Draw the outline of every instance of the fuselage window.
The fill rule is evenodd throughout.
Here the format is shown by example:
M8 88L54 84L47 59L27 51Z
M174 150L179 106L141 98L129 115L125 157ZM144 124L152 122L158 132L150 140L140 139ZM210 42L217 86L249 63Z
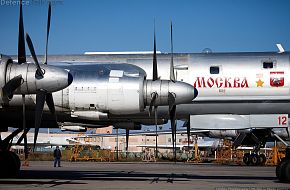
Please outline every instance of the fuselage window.
M263 68L265 69L269 69L273 68L273 62L263 62Z
M211 66L210 69L210 74L219 74L219 67L217 66Z

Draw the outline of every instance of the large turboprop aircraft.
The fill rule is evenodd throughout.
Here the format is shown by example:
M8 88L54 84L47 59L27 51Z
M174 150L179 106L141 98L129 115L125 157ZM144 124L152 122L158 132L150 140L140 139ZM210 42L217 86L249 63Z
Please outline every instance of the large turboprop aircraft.
M83 127L101 127L112 123L115 127L137 129L142 124L152 125L165 123L171 118L173 136L175 128L175 119L188 120L188 129L194 122L194 116L204 116L204 120L217 121L223 120L228 121L238 120L235 114L253 115L266 114L290 114L290 101L289 52L241 53L212 53L208 51L200 53L157 54L154 47L153 58L153 70L152 66L152 54L131 54L117 53L111 54L90 53L86 55L56 56L50 56L49 60L59 67L70 70L74 78L73 83L67 88L53 94L56 107L58 121L69 130L71 125L74 129L78 126ZM21 119L7 110L0 113L3 118L3 126L19 126ZM290 181L290 161L285 161L277 167L278 177L281 181ZM41 127L59 127L50 122L50 118L45 113ZM10 105L20 106L19 101L22 97L14 97ZM283 124L285 120L281 117L278 123ZM34 121L26 121L30 124ZM30 100L36 98L32 96ZM154 108L154 114L151 113Z
M182 53L174 54L174 64L171 64L172 54L157 54L158 60L158 80L170 80L170 73L166 72L173 66L176 81L182 81L196 87L199 93L196 99L176 106L176 119L189 120L187 127L191 127L198 118L204 121L210 121L219 130L223 124L219 121L227 122L231 121L235 130L243 129L242 123L237 114L248 115L252 121L257 120L262 116L268 116L273 118L276 114L290 115L290 93L289 62L290 52L281 52L247 53L212 53L208 52L187 54ZM92 53L88 55L54 56L48 58L62 67L70 70L74 77L74 82L68 88L53 94L56 101L59 122L69 130L69 126L91 127L104 126L108 124L113 124L118 127L138 129L141 124L154 125L156 121L152 113L149 117L150 106L156 90L147 90L153 80L152 62L152 54L127 54L121 53L111 55L107 53L103 55ZM157 124L166 123L170 116L168 112L169 99L166 99L167 104L156 104L152 106L158 106L157 113ZM277 168L277 176L282 181L289 181L289 161L284 161ZM284 127L287 122L287 117L276 117L277 128ZM162 87L158 93L165 89L167 96L172 90ZM186 88L185 92L191 92L191 98L195 98L196 94ZM10 120L5 123L12 125ZM289 159L289 150L286 158ZM188 86L181 82L182 86ZM180 97L176 93L176 98Z
M212 53L208 51L202 53L182 54L184 53L174 54L174 70L176 81L183 81L196 87L198 91L198 95L194 101L189 103L176 106L176 118L190 121L188 127L192 126L197 119L211 122L218 129L225 124L219 121L227 122L231 121L235 130L244 129L237 114L250 116L252 121L257 120L261 117L269 117L273 118L276 114L282 114L289 115L290 111L290 84L289 71L290 65L289 61L290 53L281 51L277 52L237 53ZM133 100L129 95L133 93L125 90L127 86L122 84L124 80L107 79L107 81L114 81L119 84L118 93L107 93L105 85L97 85L98 83L94 76L83 76L83 81L91 81L90 83L80 82L74 83L66 90L59 92L58 105L63 108L67 108L71 117L64 118L64 125L74 125L78 123L83 126L89 127L89 124L104 124L113 123L117 126L122 124L133 129L140 124L148 124L155 125L154 117L148 115L149 109L143 112L136 114L130 114L126 109L135 108L127 103ZM100 53L91 53L87 55L53 56L49 58L55 62L63 61L63 68L74 67L84 68L83 64L91 68L95 67L96 61L99 65L105 65L115 70L122 70L123 76L137 76L141 73L146 73L149 80L152 75L152 55L144 54L127 54L121 53L111 55L107 53L103 55ZM160 79L170 79L170 73L166 72L170 69L171 54L157 54L158 60L158 75ZM158 106L158 119L159 124L165 123L170 117L167 106ZM283 175L277 174L281 181L285 181L284 176L289 175L289 162L286 161L276 169ZM285 127L288 117L276 117L276 127ZM86 99L76 98L81 96L86 97ZM119 104L122 108L118 109ZM119 78L115 76L110 78ZM118 104L113 106L114 102Z
M23 109L19 112L13 114L16 115L20 115L19 119L23 122L16 127L19 128L6 138L2 140L0 135L0 161L1 175L13 175L17 174L20 168L20 161L17 155L9 150L10 150L12 139L22 131L24 132L19 140L19 144L23 139L24 141L25 159L28 155L27 139L26 135L30 128L35 128L34 147L36 142L39 128L41 124L44 105L45 101L52 116L52 121L56 123L55 108L52 93L63 89L69 86L73 79L71 74L67 71L61 68L47 65L47 48L50 24L51 6L49 5L47 29L46 42L46 50L44 64L39 64L38 60L35 54L34 48L30 37L26 32L26 40L34 61L33 62L35 63L27 62L26 57L24 31L22 9L22 1L20 1L19 31L18 42L18 60L16 61L10 57L1 54L0 59L0 112L3 113L14 109L10 102L14 99L14 96L21 95L21 100L19 104ZM33 104L34 119L33 124L27 127L26 116L26 103L27 96L30 96L35 94L35 102L31 103ZM1 125L0 132L7 131L9 126L10 125ZM1 114L0 118L5 120L4 116Z

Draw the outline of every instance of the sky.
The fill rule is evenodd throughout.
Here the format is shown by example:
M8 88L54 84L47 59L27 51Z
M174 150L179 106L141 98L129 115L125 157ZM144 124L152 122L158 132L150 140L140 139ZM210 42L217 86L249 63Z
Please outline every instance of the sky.
M290 0L284 0L81 0L51 0L52 8L51 27L49 41L49 54L82 54L87 51L149 51L153 49L153 42L154 20L156 25L157 49L162 52L170 52L170 22L173 21L173 34L174 52L197 53L208 47L214 52L248 52L277 51L275 43L282 43L286 51L290 51ZM48 0L23 0L24 4L23 8L25 32L30 34L37 54L44 54L45 44ZM19 7L19 0L0 0L0 54L17 55ZM25 52L29 54L28 47Z
M81 54L87 51L149 51L153 49L153 37L154 19L156 24L157 49L162 52L170 52L170 21L173 21L173 34L174 52L201 52L205 48L210 48L214 52L234 52L277 51L275 43L282 43L286 51L290 49L290 0L158 0L85 0L81 1L75 0L52 0L52 15L48 54ZM26 4L23 6L25 31L30 34L37 54L44 54L45 43L47 12L47 0L22 0ZM19 6L12 4L20 2L17 0L0 0L0 53L10 55L17 55L18 28ZM26 53L29 54L28 47Z

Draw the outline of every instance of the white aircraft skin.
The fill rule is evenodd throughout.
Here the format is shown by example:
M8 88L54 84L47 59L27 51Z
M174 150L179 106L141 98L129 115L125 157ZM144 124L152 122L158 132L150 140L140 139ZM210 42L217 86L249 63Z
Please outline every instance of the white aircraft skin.
M191 103L187 104L178 105L176 114L178 119L187 119L189 115L204 114L290 114L289 58L290 52L280 53L271 52L269 53L213 53L191 54L174 54L174 65L177 81L182 81L191 85L195 86L198 91L198 95ZM60 92L52 93L59 111L65 110L71 116L71 111L87 111L85 120L90 120L97 124L103 121L124 121L134 121L134 118L148 120L148 107L145 106L145 111L138 111L141 104L132 103L132 96L124 88L121 94L122 100L126 102L120 109L116 111L103 109L102 104L110 104L109 100L104 99L106 89L100 88L100 84L93 74L93 65L111 65L110 68L114 65L114 70L122 70L129 72L128 77L135 75L136 79L146 75L146 79L152 79L152 55L144 54L122 55L99 55L51 56L48 57L49 63L73 71L74 67L78 67L78 72L82 72L83 77L74 77L73 83L67 88ZM159 77L162 79L169 79L169 72L170 54L157 54ZM158 117L168 119L168 106L158 106ZM17 107L17 96L9 103ZM219 67L219 74L214 74L209 73L212 67L212 72ZM98 112L104 112L109 114L102 118ZM84 90L80 93L80 89L90 89ZM72 120L76 121L76 116ZM94 107L90 107L92 103ZM122 113L118 113L121 109Z
M277 53L210 53L208 54L178 54L174 55L174 62L177 80L185 82L196 87L198 91L198 96L191 104L179 106L181 110L185 109L188 114L230 113L237 114L254 114L277 113L290 113L288 106L290 102L289 73L289 53L285 53L281 54ZM127 57L123 56L124 63L133 64L143 69L147 75L147 79L151 79L152 73L152 57L149 55L132 56L128 55ZM159 75L161 79L169 79L169 71L170 55L164 54L162 55L157 55ZM210 67L219 67L219 74L210 74ZM111 56L106 56L108 62L116 61L113 55ZM96 62L103 61L103 57L94 56ZM263 66L271 66L272 63L272 68L263 68ZM218 109L213 109L215 105L219 105Z

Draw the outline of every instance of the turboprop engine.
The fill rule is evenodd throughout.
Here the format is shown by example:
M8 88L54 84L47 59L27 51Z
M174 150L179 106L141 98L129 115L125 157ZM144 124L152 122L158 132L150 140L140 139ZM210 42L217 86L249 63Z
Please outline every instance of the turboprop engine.
M41 65L41 69L44 74L41 76L37 76L37 65L30 63L26 63L20 64L12 62L14 61L9 57L1 54L0 61L0 105L7 105L12 98L14 94L37 94L38 91L44 91L48 93L56 92L65 88L72 82L72 75L66 70L43 64Z
M173 105L191 103L193 99L197 96L197 90L192 86L186 83L177 81L173 82L169 80L158 80L154 81L150 80L146 80L143 76L136 77L132 77L124 76L124 71L120 70L111 70L110 74L108 79L98 80L95 85L97 88L96 94L100 94L96 100L96 106L99 111L107 112L118 115L131 114L139 113L145 110L145 106L151 106L152 99L154 99L154 106L163 106L170 105L173 96L174 101ZM75 99L77 105L84 105L87 100L85 98L81 98ZM74 79L78 80L77 74Z

